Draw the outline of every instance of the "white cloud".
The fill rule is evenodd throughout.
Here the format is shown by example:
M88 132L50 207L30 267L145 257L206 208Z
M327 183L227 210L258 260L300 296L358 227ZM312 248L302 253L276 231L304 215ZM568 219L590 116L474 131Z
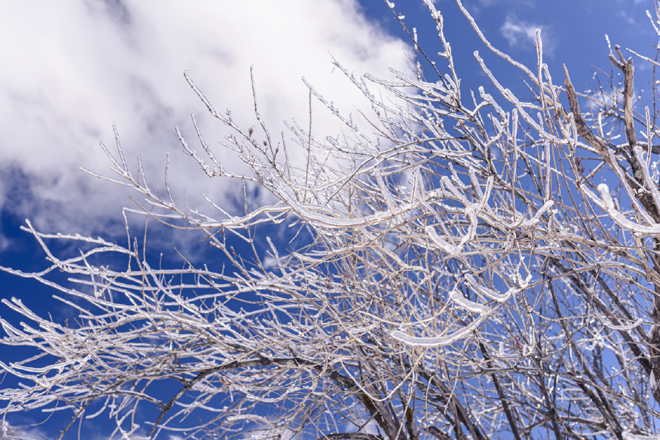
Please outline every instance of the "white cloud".
M630 15L629 15L627 11L623 9L620 9L616 14L616 16L620 18L629 25L635 25L635 19ZM637 3L638 2L634 3L637 4Z
M27 425L13 425L3 419L0 423L0 439L15 440L25 440L42 439L47 438L45 432L38 426L34 426L37 424Z
M222 204L233 197L226 183L208 179L191 159L183 154L173 128L179 126L191 145L199 151L188 113L195 112L209 145L228 134L227 128L212 118L181 76L186 69L218 110L231 109L234 120L248 127L254 123L249 67L254 65L261 114L276 137L284 128L281 121L295 117L305 128L308 122L308 91L300 79L304 75L319 91L347 112L370 107L339 70L333 71L330 53L358 75L366 72L387 77L387 67L405 70L407 45L387 35L360 15L355 0L257 0L230 2L147 0L125 3L120 0L43 0L7 3L0 18L0 40L13 43L0 45L4 68L0 73L0 156L0 202L3 208L37 221L42 226L64 232L98 230L107 219L120 219L120 207L133 205L127 198L130 190L93 179L77 169L81 166L109 176L110 163L98 146L99 141L113 147L112 123L117 122L126 155L136 175L136 155L141 154L151 186L162 185L166 153L170 151L170 180L180 201L185 188L188 203L202 191ZM314 105L314 130L320 138L338 133L339 127L317 101ZM219 149L215 150L227 169L241 168L234 157Z
M555 41L552 37L552 35L547 26L544 26L517 19L514 16L508 15L500 29L501 34L508 41L510 48L530 48L534 51L536 36L536 29L540 29L543 46L543 54L552 57L555 49Z

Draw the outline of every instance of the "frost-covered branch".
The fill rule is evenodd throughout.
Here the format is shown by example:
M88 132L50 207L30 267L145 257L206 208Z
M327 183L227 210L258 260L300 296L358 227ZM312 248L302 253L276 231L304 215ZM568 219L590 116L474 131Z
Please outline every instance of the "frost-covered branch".
M256 125L264 132L264 141L215 108L189 74L184 77L213 117L234 131L220 144L250 167L248 173L232 174L192 120L200 151L177 130L183 150L214 181L239 180L245 187L243 206L221 206L207 196L208 206L177 205L166 178L162 191L148 185L141 163L131 172L116 132L116 153L104 146L115 176L91 175L134 188L144 204L125 215L141 214L204 241L217 256L207 260L177 252L162 260L146 251L127 226L125 246L106 238L43 233L28 222L26 228L47 256L48 266L35 274L2 267L13 274L34 279L56 290L55 298L75 316L65 321L35 313L19 296L2 302L6 312L22 318L0 317L4 346L28 349L32 354L13 362L0 361L0 369L19 384L0 389L1 410L7 420L20 411L68 412L73 420L109 417L117 423L112 437L253 438L459 439L616 438L620 440L654 438L659 431L660 319L660 194L653 138L659 131L648 108L638 114L632 98L633 68L618 49L613 65L623 71L624 102L598 94L579 94L567 74L564 87L554 83L543 60L541 33L536 34L538 66L527 68L491 44L459 0L458 5L488 50L523 73L534 96L525 100L511 91L516 85L496 76L487 56L474 54L489 83L463 86L440 13L430 1L425 1L440 37L439 60L414 60L411 72L392 71L393 78L355 77L335 59L336 65L361 92L373 111L354 120L306 82L312 95L342 123L343 135L311 133L294 122L288 125L303 161L290 161L259 115L258 84L252 83ZM615 146L613 135L626 134L626 143ZM639 131L646 133L646 144L635 140ZM622 89L610 79L613 96Z

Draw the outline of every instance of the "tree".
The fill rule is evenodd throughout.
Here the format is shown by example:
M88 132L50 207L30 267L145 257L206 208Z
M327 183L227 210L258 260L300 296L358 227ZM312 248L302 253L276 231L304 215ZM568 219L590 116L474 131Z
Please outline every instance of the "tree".
M444 66L435 63L416 46L416 78L395 71L398 82L356 78L337 63L371 103L373 136L364 132L310 87L310 92L345 123L346 137L319 140L297 125L290 126L295 139L307 155L302 167L289 160L286 144L271 137L254 106L259 130L245 129L215 109L187 74L187 81L213 116L236 131L224 144L251 167L253 175L235 175L221 166L197 129L204 158L179 135L184 149L210 178L239 179L270 194L274 202L251 210L247 194L244 215L233 216L212 204L223 218L176 204L167 189L164 195L149 186L141 168L135 178L128 167L117 135L117 153L106 151L119 177L114 181L131 186L152 204L143 212L165 224L200 231L229 264L220 272L188 262L184 268L168 269L148 261L135 236L124 246L98 238L43 233L26 224L53 264L39 274L3 269L42 282L63 292L61 300L78 311L78 319L65 325L31 312L18 298L3 303L29 321L19 328L3 318L4 345L34 347L41 355L0 367L26 384L0 392L5 414L28 409L73 410L72 422L105 413L116 420L115 438L161 437L168 431L190 438L242 437L247 431L260 438L406 439L657 438L660 419L660 331L660 194L654 138L660 136L655 106L641 108L633 97L634 65L616 46L609 59L624 77L587 95L577 94L566 69L564 86L555 84L544 61L540 33L536 35L538 64L534 72L492 46L462 4L456 1L487 48L521 70L535 98L523 101L502 86L477 53L477 61L501 95L498 101L483 89L463 96L440 12L424 0L437 24ZM92 248L75 257L58 257L49 250L49 239L84 242ZM257 234L284 223L296 233L288 245ZM71 275L76 284L54 284L47 275L58 270ZM382 100L371 91L369 81L392 95ZM154 419L140 420L141 408L157 408ZM632 52L655 70L658 62ZM111 254L127 258L120 266ZM621 132L625 142L613 143Z

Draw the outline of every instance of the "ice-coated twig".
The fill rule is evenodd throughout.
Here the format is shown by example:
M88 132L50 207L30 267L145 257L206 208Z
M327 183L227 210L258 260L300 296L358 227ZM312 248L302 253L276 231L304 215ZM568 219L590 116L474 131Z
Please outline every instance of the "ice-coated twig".
M660 224L653 222L650 226L646 226L635 223L626 218L615 206L607 184L602 183L597 186L602 199L600 199L589 190L585 190L585 194L593 201L607 211L613 221L623 228L631 232L642 235L660 235Z
M629 431L623 431L622 436L624 440L660 440L660 435L656 434L635 434Z
M449 345L463 339L478 327L488 315L483 315L478 318L466 326L448 336L422 337L411 336L401 332L402 331L394 331L390 334L393 338L410 346L416 346L430 348L435 348Z

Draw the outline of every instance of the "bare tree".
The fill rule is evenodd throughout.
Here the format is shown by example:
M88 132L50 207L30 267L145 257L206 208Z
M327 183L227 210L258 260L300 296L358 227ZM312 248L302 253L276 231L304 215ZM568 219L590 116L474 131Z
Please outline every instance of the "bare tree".
M5 413L37 409L73 411L72 422L108 413L116 422L115 438L164 437L168 431L187 438L239 438L248 431L256 438L381 439L449 439L616 438L620 440L656 438L660 431L660 331L660 199L658 163L657 89L654 75L651 110L633 97L633 58L626 59L618 46L610 53L611 64L623 74L621 84L612 77L589 94L577 94L566 69L564 85L555 84L544 61L540 31L536 37L538 65L532 71L490 45L460 1L456 1L486 47L520 70L535 98L522 101L496 79L477 53L475 58L501 95L498 101L483 89L463 95L440 13L426 0L443 46L442 62L435 63L416 45L416 77L395 71L397 82L355 77L337 63L373 106L368 134L311 88L311 93L345 123L346 136L321 140L295 124L290 127L298 147L308 153L302 165L290 160L286 143L271 136L254 108L259 130L244 129L215 109L188 75L187 81L213 115L236 132L222 143L250 166L253 174L241 176L224 169L197 130L205 158L190 147L178 132L184 149L211 178L236 179L269 192L273 203L252 209L247 194L244 215L231 215L209 200L213 213L179 206L149 186L141 168L135 178L126 164L118 137L116 154L106 149L119 183L131 186L149 201L143 213L173 226L201 231L228 264L221 272L189 261L183 269L166 269L145 258L137 239L130 236L126 247L98 238L42 233L27 225L52 264L39 274L3 269L61 290L60 300L77 310L77 321L65 325L31 312L18 298L3 303L26 318L21 328L2 318L5 345L34 347L40 355L0 367L25 385L0 391ZM58 257L49 250L49 240L85 242L91 249L75 257ZM285 244L257 234L282 223L290 226L297 236ZM73 284L54 284L48 275L60 271L71 275ZM140 420L142 407L159 410L154 419ZM374 95L372 84L390 92L386 100ZM652 67L653 75L658 61L631 52ZM126 257L123 266L108 254ZM657 4L654 28L660 34ZM244 243L239 253L233 246L238 239Z

